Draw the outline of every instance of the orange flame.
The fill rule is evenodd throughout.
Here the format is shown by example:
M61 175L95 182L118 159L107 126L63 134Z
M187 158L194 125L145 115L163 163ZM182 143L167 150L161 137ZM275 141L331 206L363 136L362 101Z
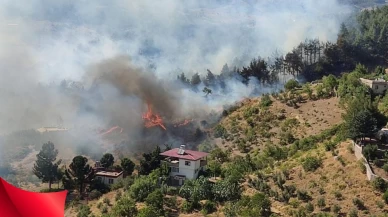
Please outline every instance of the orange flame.
M174 127L177 127L184 126L188 124L194 120L192 119L185 119L183 122L175 124Z
M118 126L115 126L111 128L106 131L101 133L100 135L102 136L110 133L119 128L120 128L120 132L121 134L123 130L124 129Z
M166 127L164 126L162 118L157 114L153 114L152 111L151 106L148 102L147 105L147 112L142 115L142 117L145 121L145 127L150 128L150 127L159 126L165 130L166 130Z

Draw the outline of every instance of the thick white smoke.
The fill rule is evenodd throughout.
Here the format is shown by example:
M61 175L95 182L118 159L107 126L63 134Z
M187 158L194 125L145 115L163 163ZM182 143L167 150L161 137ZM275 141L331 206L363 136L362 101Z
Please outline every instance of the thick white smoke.
M332 40L336 38L340 24L350 12L350 8L333 0L320 1L316 0L298 0L294 1L282 0L213 0L209 1L199 0L113 0L109 1L101 0L59 0L53 1L33 0L22 2L11 0L0 1L0 17L2 21L0 25L0 135L22 129L38 128L44 126L56 125L60 122L66 127L100 125L112 126L117 115L125 116L126 112L124 108L128 108L128 114L139 114L144 106L137 96L123 96L115 86L110 86L103 88L107 93L99 93L109 97L109 103L103 104L98 100L77 92L66 92L51 83L59 84L64 78L84 82L88 67L118 55L130 56L132 64L147 71L152 71L161 81L175 79L177 70L205 73L208 68L217 75L225 63L231 63L236 57L245 63L258 56L269 56L276 50L287 52L306 38L318 38L322 40ZM208 111L250 95L257 86L254 82L247 86L231 79L225 83L231 91L226 97L208 97L186 90L180 93L180 109L185 110L192 110L197 107ZM89 107L102 109L96 112L89 112ZM120 111L111 116L108 112ZM141 121L140 117L135 117L136 121Z

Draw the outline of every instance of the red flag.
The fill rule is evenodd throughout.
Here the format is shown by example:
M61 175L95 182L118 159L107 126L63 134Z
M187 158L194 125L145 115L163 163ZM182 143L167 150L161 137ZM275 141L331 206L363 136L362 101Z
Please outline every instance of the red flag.
M65 190L60 192L46 193L38 193L26 191L15 187L8 183L0 177L0 216L3 217L64 217L64 208L67 191Z

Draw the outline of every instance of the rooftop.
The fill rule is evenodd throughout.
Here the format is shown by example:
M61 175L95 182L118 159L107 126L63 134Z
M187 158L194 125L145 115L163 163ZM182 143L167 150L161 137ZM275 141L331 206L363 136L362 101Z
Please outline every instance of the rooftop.
M100 171L96 173L96 176L100 176L113 177L118 177L124 172L118 172L104 171Z
M204 152L189 150L184 150L183 154L179 154L178 151L181 149L177 148L176 148L169 150L160 154L160 155L168 157L172 157L182 159L190 160L194 160L195 161L208 155L208 153Z

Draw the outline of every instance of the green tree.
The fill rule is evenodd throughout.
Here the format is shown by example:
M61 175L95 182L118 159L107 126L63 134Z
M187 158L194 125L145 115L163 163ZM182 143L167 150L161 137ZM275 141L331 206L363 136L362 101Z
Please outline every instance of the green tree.
M201 82L201 81L200 77L198 73L196 73L192 76L191 81L191 85L196 86L200 84Z
M78 209L78 212L77 217L88 217L91 213L89 206L85 205L81 205Z
M156 146L154 150L152 152L143 154L143 159L140 160L140 164L139 173L141 175L147 175L151 173L154 170L160 167L161 163L161 160L164 158L160 155L161 151L161 150L159 146Z
M201 91L204 92L206 95L207 96L212 93L212 90L206 87L203 87L205 88Z
M82 194L84 190L84 186L86 182L90 182L93 178L94 174L92 167L87 163L88 161L87 157L81 156L78 156L74 157L69 167L65 172L65 173L64 185L70 187L73 183L75 187L78 187L79 192L82 196Z
M288 80L284 86L287 91L293 90L299 87L300 87L300 85L298 81L294 79L290 79L289 82Z
M113 216L118 217L133 217L137 215L137 213L136 202L131 198L126 195L125 195L117 201L117 203L113 206L112 211Z
M378 130L378 124L377 120L374 116L370 111L365 110L358 113L353 117L353 119L349 121L347 125L348 129L348 137L352 139L362 138L363 139L366 137L371 137L375 135L375 134Z
M308 98L308 99L312 99L313 90L312 89L310 84L307 83L303 85L303 92L307 94Z
M133 173L135 166L135 165L131 160L127 158L123 158L121 161L121 166L126 176L129 175L131 175Z
M101 165L105 168L109 168L113 166L114 162L114 158L112 154L108 153L107 153L105 154L104 154L100 161Z
M377 145L371 145L369 144L367 145L363 148L362 153L368 161L374 160L375 159L377 155L378 147Z
M261 193L256 193L251 199L248 208L249 212L249 216L264 216L262 217L270 216L271 214L271 202L270 200L265 194Z
M139 217L155 217L159 216L158 210L155 208L151 206L146 206L148 207L143 208L140 210L138 215L136 216Z
M141 176L135 180L134 184L130 187L129 192L130 197L136 200L137 201L142 202L146 199L148 195L154 191L156 189L157 185L156 181L149 176L148 177L144 176Z
M36 160L33 168L33 172L38 178L42 180L43 183L49 183L49 188L51 191L51 185L55 180L59 180L60 176L59 169L58 167L61 162L61 159L56 162L57 153L58 155L58 150L56 150L53 143L51 142L47 142L49 143L44 143L41 150L40 151L36 156L37 156L37 160Z
M338 86L338 84L339 84L337 80L333 75L328 75L330 76L324 76L322 80L323 84L323 86L326 90L327 93L331 96L333 96L335 90Z
M158 189L149 194L145 200L145 201L148 207L149 206L154 207L157 212L158 212L158 216L164 215L163 204L164 206L164 197L160 189Z

